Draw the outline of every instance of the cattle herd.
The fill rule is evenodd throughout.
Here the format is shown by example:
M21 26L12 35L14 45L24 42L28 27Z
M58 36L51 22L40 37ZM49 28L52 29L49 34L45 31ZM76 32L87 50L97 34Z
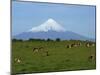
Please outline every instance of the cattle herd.
M82 46L82 43L75 43L67 45L67 48L70 48ZM86 42L84 46L88 48L90 47L94 47L95 45L95 43L88 42L87 44ZM91 55L88 57L88 61L92 61L95 57L94 55Z
M68 45L65 47L69 48L82 46L82 43L73 43ZM95 46L95 44L93 43L87 43L83 46L90 47Z
M83 45L80 43L75 43L67 45L67 48L77 47Z
M66 49L69 48L77 47L84 46L88 48L91 47L95 46L95 43L88 42L83 45L80 41L79 43L75 43L69 44L65 46ZM34 47L33 49L32 47L32 51L33 53L37 53L41 52L45 53L45 56L49 56L50 55L48 50L45 49L45 47ZM92 61L93 60L95 56L94 55L90 55L88 58L89 61ZM15 58L14 61L18 63L21 63L21 59L19 58ZM28 47L27 45L26 47Z

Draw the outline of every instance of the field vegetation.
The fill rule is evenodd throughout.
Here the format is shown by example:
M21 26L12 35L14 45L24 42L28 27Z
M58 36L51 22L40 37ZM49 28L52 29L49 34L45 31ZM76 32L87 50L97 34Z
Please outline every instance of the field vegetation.
M95 42L86 41L74 40L65 40L61 41L59 38L54 41L54 40L47 39L47 40L34 39L24 40L19 40L13 39L12 42L12 70L12 74L29 73L33 73L46 72L63 71L81 70L83 70L96 69L96 46Z

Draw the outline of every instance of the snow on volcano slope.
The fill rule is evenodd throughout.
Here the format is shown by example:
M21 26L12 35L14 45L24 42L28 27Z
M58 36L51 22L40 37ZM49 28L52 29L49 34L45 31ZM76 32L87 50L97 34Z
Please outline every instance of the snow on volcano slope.
M51 30L54 31L59 32L63 32L67 30L59 24L54 20L50 18L51 19L49 19L45 22L39 26L35 27L34 27L28 31L33 32L42 32L40 31L44 32L47 32Z

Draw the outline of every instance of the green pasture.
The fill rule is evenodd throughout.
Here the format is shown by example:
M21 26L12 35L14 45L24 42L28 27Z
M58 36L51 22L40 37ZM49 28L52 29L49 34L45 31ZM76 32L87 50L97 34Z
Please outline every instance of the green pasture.
M12 61L11 59L12 63L11 62L12 66L11 71L12 69L12 74L21 73L34 73L45 72L66 71L80 70L84 70L95 69L96 67L96 60L95 58L96 50L95 46L87 47L85 46L86 42L84 41L12 41ZM76 42L81 42L82 45L78 47L67 48L67 45L74 43L78 43ZM38 52L34 52L31 50L35 47L43 47L44 49L44 51ZM19 63L15 61L16 58L20 59L20 63ZM89 60L89 58L92 54L93 55L93 59ZM45 50L49 51L48 52L48 56L46 56Z

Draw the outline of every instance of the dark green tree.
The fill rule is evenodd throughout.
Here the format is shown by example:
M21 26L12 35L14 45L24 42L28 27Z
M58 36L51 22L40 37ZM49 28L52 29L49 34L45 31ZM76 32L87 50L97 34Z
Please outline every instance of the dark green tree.
M14 38L13 40L12 38L12 41L16 41L18 40Z
M56 41L60 41L60 38L57 38Z
M50 37L49 39L48 37L47 41L51 41Z

